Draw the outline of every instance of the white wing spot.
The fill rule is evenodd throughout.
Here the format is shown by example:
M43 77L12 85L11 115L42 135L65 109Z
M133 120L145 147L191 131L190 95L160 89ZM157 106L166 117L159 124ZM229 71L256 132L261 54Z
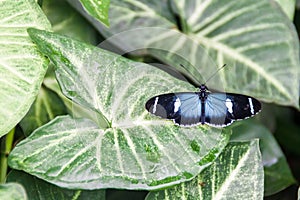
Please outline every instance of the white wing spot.
M152 110L153 114L156 112L156 109L159 97L156 97L155 100L153 107L153 112Z
M225 104L228 110L228 112L232 114L233 112L233 104L231 100L230 99L226 99L226 100Z
M174 104L174 113L178 111L180 106L181 106L181 102L179 98L177 98Z
M254 114L254 110L253 105L252 98L248 98L250 107L250 111L253 116Z

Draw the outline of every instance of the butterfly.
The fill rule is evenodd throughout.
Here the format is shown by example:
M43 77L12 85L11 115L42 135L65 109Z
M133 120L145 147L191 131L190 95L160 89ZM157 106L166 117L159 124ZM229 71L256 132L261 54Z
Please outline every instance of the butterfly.
M205 124L216 127L225 127L231 124L235 121L245 119L253 116L261 111L261 103L256 99L246 95L231 93L223 93L219 92L213 93L209 91L205 84L199 86L200 92L186 92L162 94L151 98L146 102L145 107L151 114L167 119L171 119L176 125L185 126L193 126L201 124Z

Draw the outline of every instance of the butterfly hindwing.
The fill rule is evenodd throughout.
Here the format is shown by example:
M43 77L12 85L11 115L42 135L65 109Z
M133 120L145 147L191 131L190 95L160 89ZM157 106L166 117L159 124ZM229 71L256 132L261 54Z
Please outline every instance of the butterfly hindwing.
M216 127L222 126L226 126L230 125L233 121L228 114L230 110L230 109L227 108L229 107L231 102L226 101L227 98L226 93L212 93L207 95L207 98L205 102L205 123L212 126L218 126Z
M185 92L181 93L174 93L164 94L157 96L153 97L147 101L146 105L146 109L151 113L157 116L168 119L172 119L178 125L184 126L188 126L195 125L200 123L201 113L201 102L199 99L199 94L195 92Z

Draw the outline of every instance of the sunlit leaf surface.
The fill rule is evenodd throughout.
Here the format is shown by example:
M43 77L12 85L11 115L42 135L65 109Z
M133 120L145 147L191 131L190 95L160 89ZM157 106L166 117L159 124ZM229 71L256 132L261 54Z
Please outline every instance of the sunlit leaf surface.
M47 61L37 50L28 35L26 29L30 27L34 27L42 29L49 29L50 25L37 4L34 0L22 0L18 1L2 0L0 3L0 59L0 137L9 131L22 119L29 109L35 98L47 69Z

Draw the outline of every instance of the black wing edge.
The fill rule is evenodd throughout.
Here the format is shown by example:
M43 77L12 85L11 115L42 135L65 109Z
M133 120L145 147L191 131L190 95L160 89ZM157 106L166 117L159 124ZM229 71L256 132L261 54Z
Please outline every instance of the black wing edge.
M152 114L159 117L167 119L175 119L178 117L179 113L180 112L174 112L174 103L176 99L177 98L175 93L167 93L169 94L164 94L156 96L153 97L148 100L145 105L146 110Z

